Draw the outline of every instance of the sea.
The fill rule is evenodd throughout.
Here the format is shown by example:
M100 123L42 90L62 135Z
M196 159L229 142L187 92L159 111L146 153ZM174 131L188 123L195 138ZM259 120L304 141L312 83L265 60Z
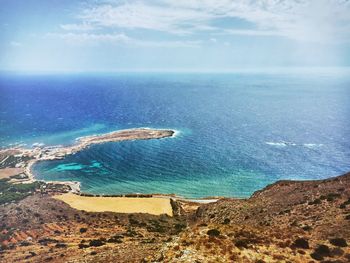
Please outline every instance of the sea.
M19 145L29 148L39 145L51 146L73 144L78 137L109 132L122 129L146 127L160 129L175 129L175 137L160 139L117 142L95 145L60 160L38 162L33 168L34 176L40 180L79 181L83 192L99 194L152 193L174 194L188 198L198 198L214 196L239 197L248 197L255 191L279 180L315 180L339 175L350 171L350 70L311 71L294 71L203 73L126 72L120 73L24 73L0 72L0 147L4 148Z

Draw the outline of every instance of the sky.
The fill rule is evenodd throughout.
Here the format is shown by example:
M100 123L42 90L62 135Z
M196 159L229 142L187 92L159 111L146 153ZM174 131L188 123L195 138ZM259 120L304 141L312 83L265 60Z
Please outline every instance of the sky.
M21 71L150 71L154 70L175 71L226 71L238 69L285 67L331 67L350 66L350 0L344 0L150 0L146 1L122 0L84 0L0 0L0 70Z

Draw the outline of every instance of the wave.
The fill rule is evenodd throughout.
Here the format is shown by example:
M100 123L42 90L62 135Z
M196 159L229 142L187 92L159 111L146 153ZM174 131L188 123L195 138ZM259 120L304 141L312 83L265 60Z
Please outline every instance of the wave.
M292 146L296 146L296 144L291 142L288 142L283 141L279 142L264 142L267 144L273 146L281 147Z
M36 142L32 144L33 149L34 148L39 147L40 148L44 146L45 144L41 142Z
M304 144L302 145L308 148L316 148L324 146L322 145L324 144L320 144L306 143L308 144Z
M302 144L298 144L291 142L283 141L279 141L281 142L265 142L265 144L278 147L295 146L300 146L308 148L315 148L323 146L323 144L307 143Z

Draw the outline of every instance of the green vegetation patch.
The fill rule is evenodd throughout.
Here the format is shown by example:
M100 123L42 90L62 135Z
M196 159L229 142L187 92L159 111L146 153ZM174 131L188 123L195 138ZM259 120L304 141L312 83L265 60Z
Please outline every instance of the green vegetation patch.
M3 204L17 201L21 200L30 195L38 189L40 188L41 182L35 182L27 184L14 184L10 183L8 179L1 179L0 182L0 205Z

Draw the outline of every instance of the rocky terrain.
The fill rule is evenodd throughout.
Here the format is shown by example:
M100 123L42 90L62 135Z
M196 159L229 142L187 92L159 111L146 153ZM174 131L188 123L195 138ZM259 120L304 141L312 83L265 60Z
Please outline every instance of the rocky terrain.
M349 247L350 237L350 173L339 177L318 181L295 182L291 181L280 181L254 194L251 198L242 200L232 199L223 199L214 204L201 205L191 217L191 222L188 228L180 234L178 239L167 245L162 258L166 262L227 262L350 262L350 251Z

